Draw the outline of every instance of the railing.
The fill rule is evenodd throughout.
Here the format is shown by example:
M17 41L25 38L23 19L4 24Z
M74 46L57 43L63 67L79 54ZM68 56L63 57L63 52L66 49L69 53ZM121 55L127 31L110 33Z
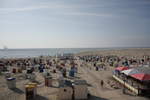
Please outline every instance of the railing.
M139 93L138 89L135 88L129 84L125 82L119 78L117 76L113 75L113 78L119 82L127 88L132 91L136 94L139 95Z

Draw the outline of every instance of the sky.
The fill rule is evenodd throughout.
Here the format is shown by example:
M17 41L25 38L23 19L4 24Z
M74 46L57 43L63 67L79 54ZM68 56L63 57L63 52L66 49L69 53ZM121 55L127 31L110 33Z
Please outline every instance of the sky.
M0 48L6 46L9 48L93 48L114 47L150 47L150 0L0 0Z

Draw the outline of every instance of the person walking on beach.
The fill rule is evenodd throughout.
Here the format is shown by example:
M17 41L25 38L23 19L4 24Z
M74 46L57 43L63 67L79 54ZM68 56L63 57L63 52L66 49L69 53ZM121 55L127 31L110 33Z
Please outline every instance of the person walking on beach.
M63 78L64 76L66 79L67 76L66 75L67 73L66 68L63 68L62 71Z
M102 79L100 83L101 85L102 88L104 84L104 81Z

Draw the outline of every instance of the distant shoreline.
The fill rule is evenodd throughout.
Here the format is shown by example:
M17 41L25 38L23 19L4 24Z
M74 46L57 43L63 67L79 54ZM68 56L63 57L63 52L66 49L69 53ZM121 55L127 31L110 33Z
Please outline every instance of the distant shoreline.
M32 50L43 49L140 49L138 48L142 49L141 48L147 49L145 48L150 48L150 47L92 47L86 48L88 47L85 47L81 48L7 48L7 50L27 50L34 49ZM0 48L0 50L4 50L6 49Z
M149 47L145 48L129 48L123 47L125 48L50 48L46 49L46 48L41 49L43 48L35 49L36 48L32 49L11 49L3 50L5 49L0 49L0 58L26 58L44 56L55 56L57 54L67 53L71 53L77 55L110 55L127 56L134 56L141 55L139 56L145 55L149 55L150 53L150 49Z

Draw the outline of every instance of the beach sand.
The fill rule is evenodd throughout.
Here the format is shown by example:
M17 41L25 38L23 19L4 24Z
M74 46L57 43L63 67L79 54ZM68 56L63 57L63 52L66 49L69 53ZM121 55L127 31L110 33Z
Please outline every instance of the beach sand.
M119 89L115 89L110 86L111 85L107 83L109 79L110 82L115 82L112 78L112 71L115 69L112 67L106 66L107 68L107 70L95 71L95 70L91 65L91 63L88 63L81 67L82 66L80 66L82 62L80 60L76 60L78 61L74 61L78 64L78 71L79 71L77 75L78 78L86 80L88 84L88 88L90 95L88 99L89 100L149 100L149 98L144 97L136 96L132 93L128 92L127 94L123 94L122 91L122 87L118 85ZM7 88L5 77L1 75L0 78L0 100L25 100L25 90L24 86L30 81L22 78L22 74L16 74L14 75L17 79L17 90L11 90ZM91 55L109 55L126 56L130 56L141 57L144 55L150 55L150 49L148 48L139 49L141 48L137 49L133 49L117 50L112 50L94 51L84 52L77 54L76 55L76 56ZM37 96L36 100L56 100L56 94L59 93L58 88L50 87L45 87L44 84L44 79L41 73L36 72L36 79L39 83L38 85L37 92L38 96ZM102 87L101 88L100 81L103 80L104 80L104 86Z
M131 48L127 49L122 49L118 50L120 49L112 50L102 50L92 51L82 52L77 54L78 56L91 55L105 55L103 56L111 55L122 56L133 57L131 56L139 57L139 58L145 55L150 55L150 48Z

